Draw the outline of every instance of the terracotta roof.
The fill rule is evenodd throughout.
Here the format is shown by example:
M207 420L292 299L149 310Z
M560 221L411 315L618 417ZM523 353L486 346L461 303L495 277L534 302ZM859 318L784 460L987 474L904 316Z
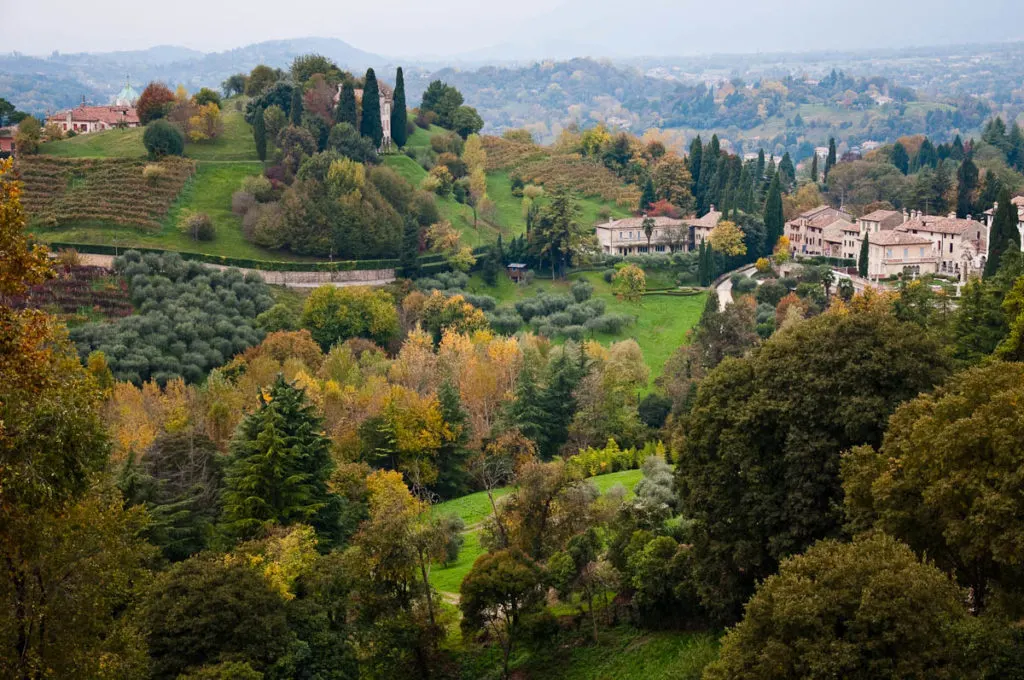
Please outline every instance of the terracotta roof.
M898 226L895 230L906 232L915 230L932 233L953 234L963 234L975 230L984 230L985 226L976 221L951 217L929 216L920 216L909 220Z
M832 209L828 206L823 204L817 207L799 214L798 217L809 218L813 217L824 211Z
M714 228L718 224L722 217L722 213L718 211L713 210L698 219L687 219L686 222L691 226L702 228Z
M1024 195L1018 196L1011 199L1011 203L1019 207L1024 207Z
M931 245L931 240L924 236L916 235L901 231L889 230L869 233L869 243L874 245L887 246Z
M843 232L860 234L860 227L856 224L844 219L839 219L829 227L832 228L836 228Z
M843 239L843 233L836 225L831 225L824 229L822 235L822 239L825 241L837 243L841 243Z
M860 218L862 220L874 222L880 222L890 217L900 215L902 214L898 211L886 210L876 210Z
M104 106L87 106L81 105L70 110L72 122L101 122L112 126L121 123L140 123L136 110L132 107ZM49 120L61 121L66 119L68 111L66 110L51 116Z
M630 217L598 225L596 227L600 229L642 229L642 225L645 218L641 217ZM663 216L650 218L654 220L656 228L664 228L681 227L686 225L686 221L682 219L675 219Z

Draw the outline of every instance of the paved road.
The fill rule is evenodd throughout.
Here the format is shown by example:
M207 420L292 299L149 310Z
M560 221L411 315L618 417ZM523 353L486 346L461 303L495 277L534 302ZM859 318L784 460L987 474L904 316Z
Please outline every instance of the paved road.
M720 310L724 310L726 306L734 300L731 293L732 287L731 276L721 282L716 288L716 292L719 300ZM752 266L741 271L744 275L749 276L757 269Z

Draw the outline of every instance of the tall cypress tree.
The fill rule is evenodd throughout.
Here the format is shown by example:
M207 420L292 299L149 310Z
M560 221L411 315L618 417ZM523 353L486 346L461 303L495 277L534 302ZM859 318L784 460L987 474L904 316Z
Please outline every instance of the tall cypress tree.
M405 219L403 236L399 267L403 277L411 279L418 277L420 271L419 250L420 227L414 216L408 215Z
M901 173L905 175L909 173L909 162L910 164L909 154L906 148L902 143L897 141L894 145L892 150L890 159L893 166L900 170Z
M784 231L784 218L780 184L778 173L773 178L769 189L764 211L764 221L766 232L766 255L771 253Z
M835 139L831 136L829 139L828 152L824 172L824 178L826 181L831 170L837 163L837 159Z
M867 278L869 271L869 234L865 233L861 246L860 253L858 260L858 273L861 278Z
M367 70L363 91L362 108L362 115L360 125L360 131L362 135L372 140L376 149L380 148L383 141L383 132L381 118L379 95L379 88L374 70L371 68Z
M258 396L258 409L244 419L231 444L231 457L228 464L223 497L223 523L228 534L242 539L257 537L266 529L275 525L286 526L299 523L312 525L327 546L337 538L340 530L341 497L331 493L327 486L334 466L330 453L330 441L323 433L323 422L306 398L304 391L288 384L280 374L269 392Z
M291 124L297 126L301 125L303 110L302 90L300 85L293 86L289 115Z
M449 499L461 496L469 491L469 479L466 462L470 454L467 444L469 437L468 417L462 406L459 391L448 379L438 388L438 399L442 418L451 436L444 438L438 451L437 460L438 476L433 489L444 498Z
M959 218L964 218L973 211L974 193L978 185L979 171L969 154L961 164L957 176L958 185L957 190L957 202L956 211Z
M335 110L335 123L348 123L354 128L358 128L358 119L354 86L350 78L343 83L339 101Z
M261 161L265 161L267 156L267 138L265 125L264 112L263 108L259 107L254 114L253 125L253 133L258 157Z
M697 194L701 168L702 164L703 144L699 134L692 142L688 159L688 163L691 174L691 192L695 197Z
M398 148L402 148L406 145L408 136L407 131L407 115L406 100L403 69L400 66L397 70L393 106L391 114L391 128L392 138Z
M984 270L984 278L989 278L998 272L1002 257L1007 250L1020 250L1020 235L1017 228L1017 209L1012 203L1010 191L1004 187L999 196L998 205L995 213L989 235L989 253Z
M788 192L791 189L795 183L795 167L788 152L788 150L783 156L779 165L779 172Z
M816 152L812 156L811 170L810 168L811 179L813 183L818 184L818 156Z

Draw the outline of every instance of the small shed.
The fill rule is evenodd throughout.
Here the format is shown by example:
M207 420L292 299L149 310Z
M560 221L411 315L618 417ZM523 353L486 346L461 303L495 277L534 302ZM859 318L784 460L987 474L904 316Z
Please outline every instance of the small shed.
M518 283L525 279L525 275L527 270L527 265L522 263L511 263L507 265L507 271L508 275L512 281Z

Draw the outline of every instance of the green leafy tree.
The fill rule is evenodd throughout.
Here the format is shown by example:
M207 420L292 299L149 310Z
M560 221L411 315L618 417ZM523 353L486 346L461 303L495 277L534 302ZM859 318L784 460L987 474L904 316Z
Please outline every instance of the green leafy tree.
M159 119L147 124L143 136L143 143L151 160L158 160L167 156L181 156L184 152L184 137L178 127L165 120Z
M354 337L363 337L385 346L398 334L398 318L393 299L386 291L360 287L342 288L326 285L315 289L306 300L301 319L302 327L308 329L313 337L325 351L334 345Z
M467 106L460 106L452 113L450 121L450 128L464 139L468 139L469 136L479 133L484 125L484 121L475 108Z
M394 97L393 106L391 114L391 129L392 137L396 145L399 149L404 148L407 142L408 132L408 114L406 100L403 69L399 67L396 74L396 84L394 92Z
M265 161L267 157L267 132L265 124L264 111L261 107L256 113L253 120L253 134L258 158L262 161Z
M816 152L812 157L812 159L810 171L810 175L812 183L817 184L819 179L818 156Z
M784 234L784 217L781 193L781 185L777 172L770 184L764 210L764 221L766 232L765 252L762 254L767 255L772 253L779 239Z
M937 567L920 563L911 550L891 537L880 534L856 539L851 543L823 540L802 555L783 561L778 574L768 578L749 602L743 621L726 634L719 658L704 671L704 680L793 680L821 676L897 680L906 678L967 679L985 677L971 646L973 625L963 603L964 595Z
M1003 254L1010 250L1020 251L1020 233L1017 228L1018 219L1016 206L1011 203L1011 196L1009 190L1004 188L999 197L998 207L994 216L989 236L989 255L984 267L984 276L988 278L996 274L999 270Z
M258 97L263 94L272 87L275 83L281 79L282 73L278 70L262 64L253 68L246 80L246 87L245 94L251 97Z
M696 520L695 551L696 573L704 604L721 619L734 619L758 580L772 574L782 558L801 551L817 539L837 534L842 523L839 465L841 451L860 444L879 445L889 416L899 403L931 388L947 375L948 360L937 342L913 323L899 321L882 302L849 313L829 312L790 326L785 333L776 333L745 358L724 360L703 379L688 417L679 423L677 431L682 437L677 478L684 514Z
M1024 454L1024 418L1011 417L1024 393L1024 364L996 362L959 373L934 393L923 395L901 406L892 417L883 445L877 450L869 446L857 447L843 457L842 473L846 507L852 530L878 528L908 543L916 552L933 560L971 589L973 606L983 610L994 590L1019 595L1024 577L1024 483L1018 473Z
M503 655L503 677L509 678L509 660L516 645L522 635L525 621L530 615L539 612L543 606L543 571L533 560L516 550L502 550L485 554L478 558L460 586L460 607L463 616L461 626L465 635L470 636L483 633L499 642Z
M858 268L858 275L862 278L867 278L869 273L869 234L866 233L863 237L857 264Z
M243 73L238 73L230 76L222 83L221 87L225 97L230 97L244 94L246 89L246 83L248 76Z
M342 86L341 92L338 103L335 110L335 123L348 123L354 130L358 125L358 120L357 107L353 82L351 79L346 79Z
M303 106L302 89L299 85L292 89L289 107L289 119L292 125L297 126L301 126L303 117Z
M592 238L591 230L583 226L579 220L580 210L578 205L568 193L558 192L553 195L549 204L542 209L540 216L531 236L539 257L548 259L553 277L558 276L564 278L566 270L573 258Z
M259 396L257 410L244 419L231 444L231 457L226 471L222 505L224 529L231 535L243 538L254 537L274 526L285 526L300 523L312 525L328 546L338 536L341 498L328 490L327 483L334 466L329 452L330 440L324 435L322 421L306 398L304 391L289 384L279 375L272 388Z
M363 91L361 119L360 124L360 133L373 141L374 147L379 149L383 141L383 132L381 120L379 87L374 71L371 67L366 74Z

